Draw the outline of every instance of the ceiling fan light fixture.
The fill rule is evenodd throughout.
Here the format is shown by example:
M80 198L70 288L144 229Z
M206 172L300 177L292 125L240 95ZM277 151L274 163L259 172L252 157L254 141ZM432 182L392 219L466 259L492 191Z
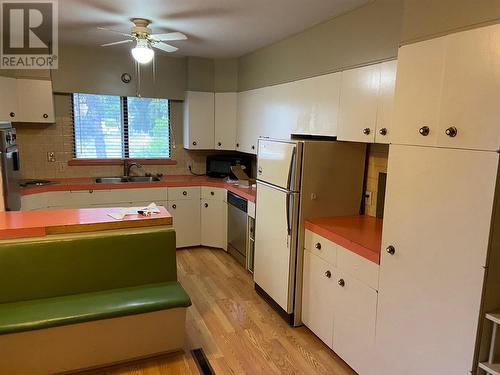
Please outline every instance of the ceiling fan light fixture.
M152 61L152 60L154 56L154 51L149 45L146 39L138 39L136 45L131 51L133 57L138 63L142 64L146 64Z

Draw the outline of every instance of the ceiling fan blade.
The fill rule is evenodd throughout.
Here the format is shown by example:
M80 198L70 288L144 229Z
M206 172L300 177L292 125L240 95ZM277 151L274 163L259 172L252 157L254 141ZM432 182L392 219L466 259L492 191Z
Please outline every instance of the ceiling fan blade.
M152 44L152 47L157 48L166 52L174 52L178 50L178 48L168 44L161 42L156 43Z
M125 40L114 42L103 44L102 43L101 47L104 47L116 45L127 43L133 42L133 40L129 39L131 40Z
M103 27L97 27L98 30L106 31L118 34L125 36L130 37L130 33L126 33L119 31L110 29Z
M167 41L186 40L187 36L182 33L178 32L169 32L171 33L158 34L154 34L150 35L151 38L158 41Z

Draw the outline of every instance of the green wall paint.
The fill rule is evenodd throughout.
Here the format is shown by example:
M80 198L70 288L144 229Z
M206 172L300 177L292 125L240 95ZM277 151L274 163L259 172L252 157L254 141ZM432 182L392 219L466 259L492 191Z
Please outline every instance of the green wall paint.
M214 92L214 59L192 57L187 57L187 80L186 89L190 91L197 91Z
M402 43L406 43L429 38L435 36L442 35L452 31L472 28L482 24L495 23L500 20L500 0L405 0L405 4L402 37L401 39Z

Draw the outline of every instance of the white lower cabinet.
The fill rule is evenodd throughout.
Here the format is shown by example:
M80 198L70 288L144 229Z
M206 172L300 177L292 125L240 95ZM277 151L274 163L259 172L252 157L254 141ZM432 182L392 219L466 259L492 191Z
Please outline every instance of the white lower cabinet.
M375 338L376 315L377 303L377 291L371 288L362 282L351 276L344 270L338 269L335 282L336 290L334 294L334 309L333 342L332 349L359 374L371 374L370 370L373 366L373 358Z
M201 244L201 240L200 199L187 199L185 200L181 200L169 201L167 204L167 209L171 214L173 218L173 223L176 233L176 238L177 248L183 247L198 246Z
M366 280L372 280L375 272L378 278L378 265L316 234L306 230L303 271L302 320L305 325L340 356L345 362L361 375L371 374L375 350L375 333L377 310L378 292L368 284ZM353 258L346 257L344 253L350 253ZM342 261L343 269L340 262L343 258L350 261ZM339 259L337 253L344 254Z
M326 344L331 348L333 343L334 309L335 300L334 297L335 289L336 269L324 260L307 250L304 251L303 275L302 320L304 324Z
M204 246L227 249L227 205L225 200L207 199L201 199L201 244Z

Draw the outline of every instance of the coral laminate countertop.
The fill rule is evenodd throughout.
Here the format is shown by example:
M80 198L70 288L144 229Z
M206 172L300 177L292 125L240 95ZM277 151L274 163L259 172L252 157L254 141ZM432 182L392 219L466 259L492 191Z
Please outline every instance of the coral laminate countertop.
M75 209L44 210L34 211L16 211L0 212L0 240L17 238L36 237L52 234L77 233L93 231L145 227L172 224L172 216L164 207L160 207L160 213L147 217L139 215L128 215L122 220L116 220L109 216L108 213L117 212L122 208L97 208Z
M365 258L378 264L380 263L380 257L382 234L382 219L361 215L359 216L333 217L327 218L321 218L306 220L305 224L305 228L345 248L352 251Z
M226 183L221 179L204 176L178 175L171 175L167 176L162 176L161 181L153 182L140 182L126 183L108 184L96 183L94 178L78 178L50 179L54 184L49 185L21 188L21 195L27 195L53 191L98 190L120 189L143 188L166 187L206 186L224 188L252 202L255 202L256 192L256 188L248 188Z

